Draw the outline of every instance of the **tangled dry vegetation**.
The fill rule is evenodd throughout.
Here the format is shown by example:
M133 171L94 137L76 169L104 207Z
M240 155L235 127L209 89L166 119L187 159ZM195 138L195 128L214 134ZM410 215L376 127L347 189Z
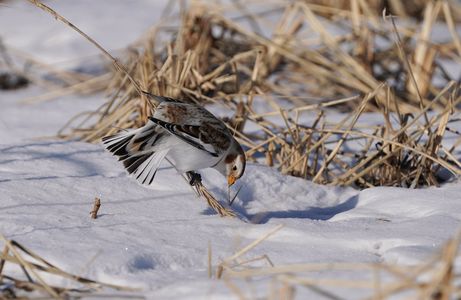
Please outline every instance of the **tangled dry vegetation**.
M231 291L240 299L298 299L299 293L308 290L309 299L345 299L342 295L355 295L351 298L368 300L377 299L461 299L461 286L459 280L460 272L458 263L461 232L448 241L437 254L418 265L407 266L384 263L320 263L281 265L274 265L268 255L252 256L252 250L265 240L278 231L283 226L278 226L260 238L240 249L220 263L215 267L209 265L209 276L223 280ZM265 285L265 294L256 293L255 285ZM211 250L209 250L209 261L211 261ZM247 284L242 284L242 279Z
M137 291L136 289L111 284L103 283L69 273L50 263L40 256L17 242L13 240L9 240L0 234L0 244L3 250L0 254L0 299L79 299L84 297L97 295L102 298L108 298L115 297L107 291L114 290L125 293L126 298L132 297L126 293ZM60 286L49 283L57 280L61 283L67 281L65 286Z
M96 111L77 116L60 133L61 137L96 142L103 136L123 129L141 126L155 109L156 101L148 93L167 96L205 105L213 105L228 113L224 119L239 141L245 146L248 159L277 167L282 173L309 179L321 184L350 185L359 187L388 186L418 187L436 185L448 178L447 173L457 177L461 172L456 150L461 140L457 131L451 129L449 124L458 120L459 84L444 67L451 64L459 65L461 54L461 42L455 30L456 21L460 17L458 4L448 1L418 1L421 13L410 11L405 1L389 1L388 9L406 17L414 15L416 19L382 17L379 11L382 7L360 0L351 1L347 7L332 5L332 1L296 2L277 0L263 3L255 0L240 6L238 1L231 4L214 4L192 1L182 8L179 18L166 17L148 32L118 60L137 84L117 68L112 73L113 79L107 89L108 101ZM431 43L431 34L436 25L445 27L447 42ZM375 125L361 121L372 112ZM258 104L263 103L267 111L257 111ZM172 24L171 19L180 19L179 24Z

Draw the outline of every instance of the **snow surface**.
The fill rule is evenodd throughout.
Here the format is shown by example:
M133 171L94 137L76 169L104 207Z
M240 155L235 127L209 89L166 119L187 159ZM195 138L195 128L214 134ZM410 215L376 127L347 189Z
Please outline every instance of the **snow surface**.
M209 242L212 248L214 266L243 246L259 238L278 224L284 224L284 228L251 251L247 258L267 254L274 264L333 262L383 262L403 264L413 264L425 261L461 226L461 184L456 182L441 187L416 190L393 188L372 188L360 192L349 188L320 186L301 179L283 175L268 167L250 164L245 175L237 185L243 187L234 205L236 210L249 219L248 223L236 219L222 218L214 214L203 200L196 197L188 185L170 168L166 167L158 174L157 189L146 189L127 176L121 165L98 145L41 138L52 135L72 116L81 111L95 108L101 103L103 95L65 97L54 101L33 105L22 105L20 99L45 92L40 88L32 86L23 90L0 93L0 233L23 244L56 265L69 272L98 280L142 288L131 294L152 299L238 299L237 295L230 290L222 280L207 279L207 250ZM7 45L23 49L50 63L70 60L97 52L84 40L51 18L25 2L9 2L0 8L0 29L0 34ZM129 5L120 0L107 5L101 1L48 1L51 5L108 48L121 48L135 39L141 31L153 24L163 5L153 1L134 1ZM206 186L221 199L226 199L225 180L213 170L206 170L203 174ZM102 203L99 219L94 220L89 217L94 197L101 197ZM255 285L257 295L267 295L270 291L267 283L257 281L242 286ZM299 299L319 299L320 295L301 289L297 294ZM368 293L351 290L340 295L348 300ZM131 9L128 15L125 10L128 5Z

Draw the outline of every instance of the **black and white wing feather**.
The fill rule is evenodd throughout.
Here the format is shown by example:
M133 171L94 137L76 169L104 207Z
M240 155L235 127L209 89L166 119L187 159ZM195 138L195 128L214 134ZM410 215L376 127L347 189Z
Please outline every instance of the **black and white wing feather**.
M124 166L128 173L135 177L138 182L144 185L149 185L152 183L160 164L169 151L168 148L159 149L158 144L162 142L169 134L154 123L150 122L143 127L136 130L124 131L111 136L104 137L102 140L107 150L117 157L122 161Z

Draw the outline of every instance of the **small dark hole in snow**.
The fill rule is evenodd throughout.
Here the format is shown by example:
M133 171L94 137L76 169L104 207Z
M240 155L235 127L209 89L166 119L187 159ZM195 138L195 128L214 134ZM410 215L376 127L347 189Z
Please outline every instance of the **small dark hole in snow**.
M133 258L129 264L129 268L134 272L138 271L153 270L155 266L155 262L153 258L147 255L138 255Z

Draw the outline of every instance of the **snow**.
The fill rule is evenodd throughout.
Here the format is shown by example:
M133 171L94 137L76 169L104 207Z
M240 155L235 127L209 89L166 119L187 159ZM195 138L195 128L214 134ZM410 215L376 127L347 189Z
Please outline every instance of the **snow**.
M152 299L238 299L223 280L208 279L208 244L212 249L212 262L214 266L243 246L259 238L279 224L284 228L260 244L248 254L247 258L268 255L274 264L338 262L382 262L409 265L423 262L436 252L461 226L461 183L455 182L438 187L416 190L393 188L376 188L359 191L353 189L318 185L302 179L281 175L274 169L250 163L245 175L233 190L243 187L233 207L250 222L216 216L207 206L204 200L197 198L188 185L173 169L166 166L160 171L153 189L144 188L127 176L121 165L99 145L50 138L69 118L81 111L94 109L102 103L103 95L61 97L57 100L33 105L23 105L20 100L44 92L40 87L31 86L24 90L0 92L0 233L23 244L51 262L69 272L101 281L142 288L131 294ZM7 6L0 6L0 28L9 28L0 32L6 44L29 52L50 64L98 53L76 34L25 2L8 2ZM139 33L154 23L163 5L153 1L133 1L129 14L125 14L126 1L111 1L111 6L95 1L62 2L50 1L51 5L108 48L121 48L136 39ZM225 179L214 170L204 170L204 184L220 199L226 199ZM266 281L255 281L250 284L258 295L266 295L271 291ZM94 220L89 217L94 197L100 197L102 202L99 219ZM368 294L364 291L348 290L342 297L350 299ZM300 300L314 294L308 290L301 290L297 295ZM333 275L360 278L360 274L343 274L332 271ZM236 282L249 291L248 282Z

